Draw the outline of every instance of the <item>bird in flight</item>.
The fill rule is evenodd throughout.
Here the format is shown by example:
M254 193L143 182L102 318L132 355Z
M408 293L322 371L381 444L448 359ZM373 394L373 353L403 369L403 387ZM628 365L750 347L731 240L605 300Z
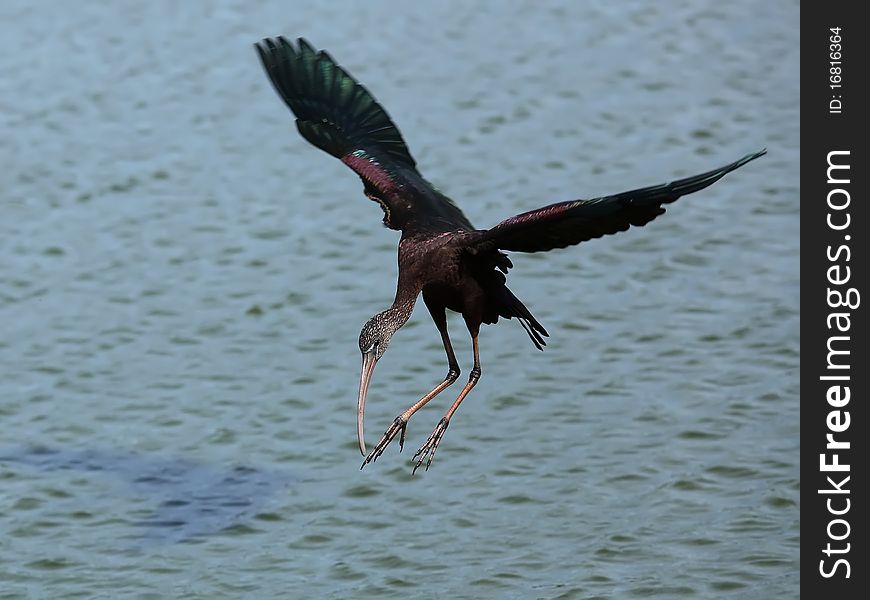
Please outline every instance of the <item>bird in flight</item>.
M454 413L481 376L478 337L481 324L495 324L499 318L517 319L536 348L543 349L548 332L505 284L507 271L514 265L505 252L540 252L561 248L644 225L665 212L664 205L710 186L728 173L765 154L763 149L717 169L668 183L590 199L568 200L539 208L508 218L489 229L476 229L456 204L421 176L399 130L377 100L323 50L317 51L302 37L294 43L279 37L264 39L255 46L267 74L276 91L295 116L298 130L307 141L341 160L362 179L364 195L381 206L384 226L401 232L398 248L399 273L395 300L390 307L372 317L361 329L359 340L362 364L357 411L359 449L365 458L361 467L375 461L398 434L401 451L410 417L459 378L461 370L448 336L446 309L461 313L472 339L473 363L467 383L413 458L413 473L424 464L427 471ZM449 365L445 379L395 418L377 444L367 453L364 437L364 411L373 370L386 351L393 335L406 323L420 294L441 336Z

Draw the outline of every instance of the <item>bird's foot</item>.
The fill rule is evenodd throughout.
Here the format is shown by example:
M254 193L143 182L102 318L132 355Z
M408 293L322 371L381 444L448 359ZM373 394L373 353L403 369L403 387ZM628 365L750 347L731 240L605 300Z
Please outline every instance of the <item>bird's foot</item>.
M438 446L449 424L449 418L443 417L427 440L418 450L412 459L417 461L412 471L412 475L415 474L417 469L426 461L426 465L425 469L427 472L431 465L435 455Z
M406 432L407 420L401 415L396 417L379 442L375 446L363 462L360 468L361 470L365 465L377 460L381 455L389 444L396 436L401 431L399 443L400 447L400 453L403 448Z

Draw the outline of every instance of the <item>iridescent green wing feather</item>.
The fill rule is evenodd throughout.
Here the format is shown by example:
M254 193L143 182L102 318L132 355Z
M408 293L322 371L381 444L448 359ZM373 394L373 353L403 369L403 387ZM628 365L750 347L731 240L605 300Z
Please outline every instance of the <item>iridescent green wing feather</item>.
M301 37L295 46L282 37L264 40L256 46L261 61L275 89L296 117L297 128L306 140L341 160L355 171L363 180L366 195L380 204L384 211L384 223L389 227L405 231L421 229L446 231L453 229L471 230L472 226L456 205L422 178L400 132L384 109L364 87L358 83L324 51L316 51Z

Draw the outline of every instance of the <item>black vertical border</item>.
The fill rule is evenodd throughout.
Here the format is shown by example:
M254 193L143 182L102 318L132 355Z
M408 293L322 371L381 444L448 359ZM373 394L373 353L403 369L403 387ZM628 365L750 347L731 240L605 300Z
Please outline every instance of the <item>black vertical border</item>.
M867 598L870 536L866 529L867 496L858 490L867 488L867 410L870 361L866 312L870 291L866 285L868 268L866 238L870 236L867 141L870 132L864 112L870 111L866 81L870 59L868 43L870 24L859 16L860 2L828 2L805 2L801 7L801 306L801 591L808 598L852 599ZM829 413L840 410L839 416L832 416L834 427L843 427L844 411L849 411L849 428L833 435L837 441L849 441L850 449L826 450ZM856 309L829 306L828 289L844 292L854 287L862 297ZM834 342L839 349L849 349L850 355L838 355L838 361L851 367L834 371L828 368L828 340L835 335L848 336L850 340ZM849 177L849 184L828 183L828 156L831 151L849 151L834 160L851 165L847 177L844 170L831 172L835 179ZM832 384L848 385L851 393L849 404L837 408L828 403L827 392ZM840 464L849 464L849 472L821 472L819 456L825 452L829 463L836 452ZM828 205L828 194L835 189L847 190L848 207L833 211ZM831 28L841 27L841 65L832 64ZM840 564L832 577L826 578L819 572L822 559L829 573L838 557L848 560L851 576L845 579L845 565ZM841 326L849 323L848 333L829 328L829 314L849 312L849 318L838 321ZM842 88L831 88L831 67L841 66ZM819 493L832 487L828 475L849 494ZM829 281L829 276L844 278L848 265L850 280L836 286ZM848 212L849 227L838 231L828 225L828 214L835 225L842 225ZM848 553L825 555L826 546L842 549L850 544ZM843 511L848 497L850 510L839 516L830 513L826 502L830 499L833 510ZM832 203L842 206L847 197L841 192L833 192ZM828 526L838 517L849 523L836 522L830 528L836 538L848 533L843 540L829 539ZM822 375L848 375L849 381L822 380ZM842 101L840 112L836 114L836 101ZM850 249L836 253L843 244Z

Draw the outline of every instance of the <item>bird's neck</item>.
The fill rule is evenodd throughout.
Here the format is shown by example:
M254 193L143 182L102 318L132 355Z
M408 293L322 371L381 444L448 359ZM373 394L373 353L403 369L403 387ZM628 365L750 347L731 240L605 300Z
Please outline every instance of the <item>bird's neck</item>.
M382 313L383 319L392 335L408 321L415 305L416 297L410 298L397 298L393 305Z

